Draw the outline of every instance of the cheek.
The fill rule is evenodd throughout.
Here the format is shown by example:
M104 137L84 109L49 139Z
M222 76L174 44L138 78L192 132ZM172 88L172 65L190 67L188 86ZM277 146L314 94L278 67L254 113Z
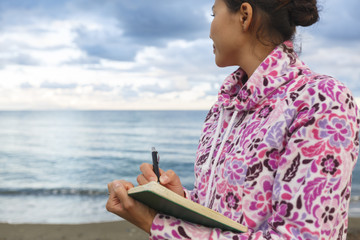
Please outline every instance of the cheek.
M213 20L210 26L210 38L213 39L213 38L214 32L213 34L214 30L213 31L214 27L214 22Z
M219 32L218 25L216 20L214 19L211 24L210 29L210 36L212 39L217 37L215 36L219 34Z

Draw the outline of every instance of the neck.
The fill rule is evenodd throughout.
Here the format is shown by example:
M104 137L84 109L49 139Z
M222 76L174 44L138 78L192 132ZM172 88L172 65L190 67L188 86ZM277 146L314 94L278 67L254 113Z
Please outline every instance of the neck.
M248 46L246 46L242 49L245 49L244 54L242 54L238 62L241 67L246 73L248 77L250 77L264 60L272 51L275 47L271 45L267 46L266 46L261 43L257 41L254 43L249 41L249 42Z

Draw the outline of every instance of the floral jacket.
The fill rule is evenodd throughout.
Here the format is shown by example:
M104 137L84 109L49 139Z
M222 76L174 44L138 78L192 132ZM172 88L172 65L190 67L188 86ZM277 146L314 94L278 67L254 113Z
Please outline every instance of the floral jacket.
M352 172L358 157L359 143L359 111L350 92L343 84L331 77L314 73L296 56L289 41L277 47L261 64L249 79L241 68L226 78L220 90L218 99L207 116L199 143L195 165L195 185L192 191L186 190L186 196L192 200L208 207L248 227L249 231L245 233L237 233L196 225L168 216L157 214L153 222L150 239L313 239L346 239Z

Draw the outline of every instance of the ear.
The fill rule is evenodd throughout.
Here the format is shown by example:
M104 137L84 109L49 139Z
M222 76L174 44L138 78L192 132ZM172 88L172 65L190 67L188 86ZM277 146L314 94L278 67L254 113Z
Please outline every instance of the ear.
M251 5L247 2L244 2L241 6L239 10L240 18L240 23L244 32L248 31L250 26L253 19L253 9Z

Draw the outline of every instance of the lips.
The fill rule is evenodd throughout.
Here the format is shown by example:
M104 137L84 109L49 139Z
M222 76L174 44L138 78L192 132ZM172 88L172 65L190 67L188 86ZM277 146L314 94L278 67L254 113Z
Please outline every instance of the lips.
M215 48L216 50L214 43L213 45L213 51L215 54Z

